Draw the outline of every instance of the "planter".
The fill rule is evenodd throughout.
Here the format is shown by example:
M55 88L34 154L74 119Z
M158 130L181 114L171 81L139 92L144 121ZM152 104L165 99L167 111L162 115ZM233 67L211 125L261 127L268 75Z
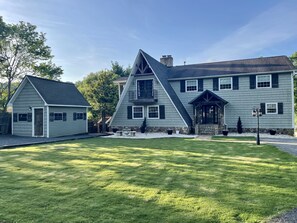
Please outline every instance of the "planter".
M228 134L228 130L223 130L222 132L224 136L227 136Z
M176 134L179 134L179 130L176 130Z
M274 130L270 129L269 131L270 135L275 135L276 134L276 130Z
M172 135L173 131L174 130L168 129L167 131L168 135Z

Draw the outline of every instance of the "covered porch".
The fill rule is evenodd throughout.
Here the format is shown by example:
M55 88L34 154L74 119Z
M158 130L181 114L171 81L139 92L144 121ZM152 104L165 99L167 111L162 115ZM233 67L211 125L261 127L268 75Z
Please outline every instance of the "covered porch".
M193 105L193 126L195 129L195 134L202 135L202 134L211 135L217 135L223 130L224 126L224 107L228 102L214 93L206 89L205 91L188 103Z

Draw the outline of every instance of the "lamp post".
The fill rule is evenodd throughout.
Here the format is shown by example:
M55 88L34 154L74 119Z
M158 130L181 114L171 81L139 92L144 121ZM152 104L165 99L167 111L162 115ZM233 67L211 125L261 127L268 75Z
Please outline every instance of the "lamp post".
M257 145L260 145L260 141L259 130L259 117L262 116L262 112L260 108L253 108L252 115L253 117L257 117Z

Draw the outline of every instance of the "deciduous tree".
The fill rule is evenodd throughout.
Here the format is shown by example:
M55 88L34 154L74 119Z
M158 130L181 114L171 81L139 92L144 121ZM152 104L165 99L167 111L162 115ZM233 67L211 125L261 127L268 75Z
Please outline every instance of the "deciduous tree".
M6 88L7 93L5 98L1 100L5 100L4 109L6 109L7 103L11 96L12 92L11 86L13 81L20 80L24 75L28 74L40 76L52 79L58 79L63 72L61 68L52 63L51 59L53 58L50 47L45 44L46 40L44 33L36 31L36 26L29 23L22 22L22 21L17 24L8 24L4 22L2 17L0 17L0 81ZM2 94L3 97L6 94Z

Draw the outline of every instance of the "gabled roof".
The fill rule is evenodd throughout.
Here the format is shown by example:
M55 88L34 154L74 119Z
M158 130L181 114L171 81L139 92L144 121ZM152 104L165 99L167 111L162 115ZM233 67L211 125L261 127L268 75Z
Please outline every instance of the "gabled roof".
M22 82L12 98L11 97L10 104L14 101L22 87L22 85L26 79L29 81L40 96L46 105L67 106L90 107L90 105L80 92L78 90L73 83L68 83L57 81L36 77L27 75Z
M215 94L215 93L208 90L206 90L203 92L198 96L189 102L189 104L210 104L214 102L219 102L223 104L227 104L228 102L222 98Z
M272 57L266 57L247 59L236 60L217 62L205 63L188 65L178 66L168 68L168 79L184 78L207 77L225 75L239 74L252 73L257 73L283 71L291 71L296 69L291 62L287 56L276 56Z
M182 103L176 94L171 85L168 81L167 78L167 71L168 71L167 67L156 60L146 53L144 51L140 50L140 51L143 56L147 61L147 62L151 67L156 77L160 82L162 86L163 86L169 97L180 114L188 126L192 126L192 120L191 118L184 107Z

